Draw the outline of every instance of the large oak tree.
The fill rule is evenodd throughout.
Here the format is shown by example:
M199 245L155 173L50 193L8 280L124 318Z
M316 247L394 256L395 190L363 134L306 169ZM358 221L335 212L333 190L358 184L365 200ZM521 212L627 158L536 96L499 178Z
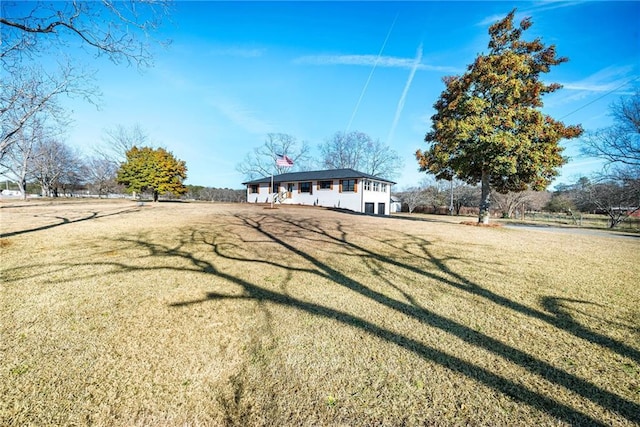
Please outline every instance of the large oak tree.
M542 95L558 90L561 86L555 83L547 84L540 80L541 74L549 72L552 66L566 62L567 58L557 56L555 45L545 46L539 38L529 41L522 40L522 35L532 24L531 19L523 19L517 27L513 24L515 10L489 28L489 52L478 56L463 75L443 78L446 87L434 105L436 112L432 119L432 128L424 137L429 146L426 151L418 150L416 156L421 170L434 174L439 179L450 179L456 177L470 184L482 183L479 222L488 223L491 189L501 192L532 190L543 190L558 173L558 168L566 162L559 142L564 138L575 138L583 132L581 126L568 126L542 113Z
M133 147L126 154L127 160L121 165L117 175L118 182L126 186L128 191L139 193L146 191L151 191L153 195L153 201L157 202L160 194L170 193L177 195L186 193L187 189L183 183L186 178L186 165L184 161L176 159L173 154L162 148L155 149L148 147L137 148Z

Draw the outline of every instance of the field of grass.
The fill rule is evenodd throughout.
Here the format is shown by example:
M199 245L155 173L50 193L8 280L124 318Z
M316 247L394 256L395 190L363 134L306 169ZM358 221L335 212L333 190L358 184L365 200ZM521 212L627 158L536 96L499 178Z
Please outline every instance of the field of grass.
M487 228L458 224L456 218L419 217L423 220L362 216L316 208L183 203L136 204L130 201L1 202L0 377L0 425L107 425L111 426L182 425L600 425L631 426L640 424L640 240L537 232L503 227Z
M608 230L639 233L640 231L640 218L636 217L628 217L611 230L610 225L610 220L608 216L601 214L582 214L578 213L573 216L565 214L555 213L537 212L535 213L527 213L525 218L499 219L500 222L507 223L521 223L542 224L556 226L565 226Z

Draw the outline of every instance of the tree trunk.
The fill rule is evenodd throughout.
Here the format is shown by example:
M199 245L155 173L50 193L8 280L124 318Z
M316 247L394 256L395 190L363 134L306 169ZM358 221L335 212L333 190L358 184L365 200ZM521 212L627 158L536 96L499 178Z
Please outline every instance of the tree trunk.
M613 210L609 210L608 214L610 218L609 224L609 228L613 229L614 228L624 219L623 216L624 215L616 214Z
M20 181L19 184L19 190L21 191L22 197L23 200L27 200L27 185L26 178L23 177Z
M482 174L481 185L481 197L478 222L482 224L489 224L490 210L490 191L489 174L483 170Z
M158 191L154 190L153 191L153 200L154 202L158 202L158 199L159 195Z

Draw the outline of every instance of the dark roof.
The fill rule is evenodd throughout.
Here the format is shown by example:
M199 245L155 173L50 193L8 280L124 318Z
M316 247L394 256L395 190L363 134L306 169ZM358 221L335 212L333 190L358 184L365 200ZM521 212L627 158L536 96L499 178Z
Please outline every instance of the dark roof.
M361 172L351 169L333 169L331 170L325 170L287 173L273 176L273 182L294 182L316 180L345 179L360 178L375 180L392 184L396 183L386 179ZM265 183L270 183L272 178L269 176L242 183L243 185Z

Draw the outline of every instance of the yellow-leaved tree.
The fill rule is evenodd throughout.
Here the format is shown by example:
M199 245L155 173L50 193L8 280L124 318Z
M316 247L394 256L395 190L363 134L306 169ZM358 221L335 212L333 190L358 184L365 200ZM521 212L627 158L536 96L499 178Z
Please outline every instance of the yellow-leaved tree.
M118 182L126 186L128 192L139 192L150 191L153 195L153 201L157 202L160 194L169 194L180 195L186 193L187 189L183 183L186 178L187 167L184 161L176 159L173 154L162 148L155 149L148 147L138 148L134 146L126 154L126 161L122 163L117 174Z

